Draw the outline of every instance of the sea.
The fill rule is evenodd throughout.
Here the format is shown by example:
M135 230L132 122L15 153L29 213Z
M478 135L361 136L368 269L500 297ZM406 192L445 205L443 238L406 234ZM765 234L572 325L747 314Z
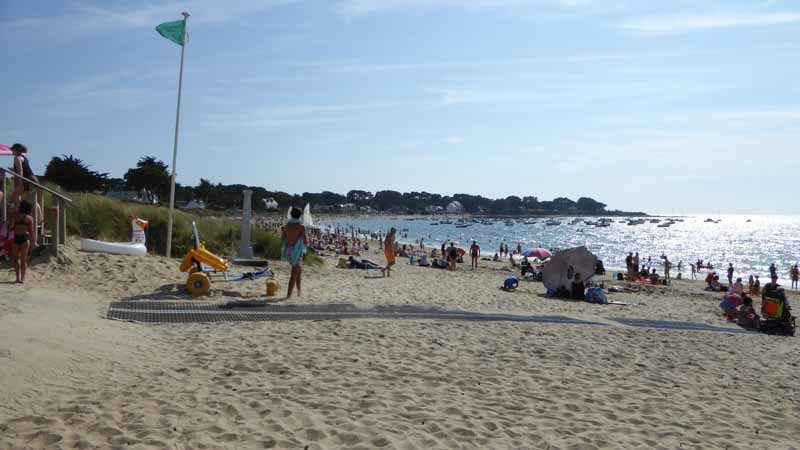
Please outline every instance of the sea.
M510 221L503 219L486 220L478 218L417 218L364 216L324 221L319 224L324 229L356 230L363 234L380 232L384 234L392 227L398 228L399 242L418 245L421 238L427 248L451 242L466 249L474 239L480 245L483 256L493 256L504 242L513 250L519 245L525 250L538 247L549 249L565 249L584 245L605 263L606 269L619 270L625 266L625 258L629 252L638 252L644 265L649 257L653 267L662 267L662 255L667 256L672 263L673 276L678 272L677 266L680 261L684 278L690 273L689 264L701 259L705 262L711 262L723 277L729 263L734 265L736 277L743 277L746 284L749 275L761 275L763 285L771 263L775 263L782 283L787 285L790 266L800 261L800 216L788 215L718 215L703 215L644 217L644 224L628 225L629 221L639 218L611 217L609 227L597 227L585 223L597 221L600 217L564 217L517 219ZM561 222L557 225L546 225L549 219ZM669 220L673 223L667 226L658 227Z

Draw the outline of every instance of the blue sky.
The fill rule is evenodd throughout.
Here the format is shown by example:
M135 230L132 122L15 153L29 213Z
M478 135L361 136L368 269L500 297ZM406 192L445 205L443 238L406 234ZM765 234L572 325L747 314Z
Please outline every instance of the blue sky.
M181 9L190 11L177 181L194 185L201 177L225 183L242 183L291 192L353 189L475 193L487 196L536 195L542 198L592 196L613 208L675 213L800 212L797 194L800 80L800 4L788 1L482 0L417 0L107 1L35 2L4 0L0 3L0 59L6 64L0 78L5 106L0 113L0 142L28 144L37 173L55 155L74 154L101 171L118 177L146 153L171 162L179 53L180 48L156 34L155 24L180 18Z

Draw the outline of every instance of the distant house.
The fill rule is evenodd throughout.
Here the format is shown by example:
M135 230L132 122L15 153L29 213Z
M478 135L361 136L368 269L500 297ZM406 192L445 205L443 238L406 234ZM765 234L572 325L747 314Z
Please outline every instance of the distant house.
M140 191L108 191L105 196L113 199L125 201L154 204L158 204L158 197L149 191L143 189Z
M440 206L432 205L427 207L426 206L425 211L428 213L433 214L440 213L444 211L444 208Z
M181 208L186 209L205 209L206 205L205 204L202 200L192 200L188 202Z
M265 209L269 210L273 210L278 209L279 206L277 201L274 198L270 197L262 200L264 204Z
M350 212L355 211L357 210L357 206L353 203L347 203L339 205L339 209L344 212Z
M458 201L452 201L452 202L448 204L446 208L446 212L449 214L463 214L464 212L464 208L462 204Z

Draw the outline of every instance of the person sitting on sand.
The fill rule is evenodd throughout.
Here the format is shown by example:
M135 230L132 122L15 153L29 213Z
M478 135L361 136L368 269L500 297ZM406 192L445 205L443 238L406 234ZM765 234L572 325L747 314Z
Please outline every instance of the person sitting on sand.
M535 272L534 271L533 267L529 261L527 256L524 256L520 265L521 275L524 278L527 272L532 274Z
M742 298L742 304L739 306L737 316L737 322L739 326L752 329L758 329L760 321L760 318L753 306L753 299L745 294Z
M497 253L495 253L493 258L492 261L495 262L499 262L500 258L499 254Z
M387 262L386 266L382 270L383 276L390 277L391 270L392 266L396 263L396 259L394 249L396 244L395 239L396 233L396 229L393 227L391 227L385 238L384 243L384 252Z
M656 284L658 283L659 277L658 272L657 274L656 268L652 268L651 272L648 279L649 279L651 283Z
M419 260L418 265L422 267L429 267L430 265L428 261L428 256L424 253L423 252L420 256Z
M24 283L27 269L28 254L31 246L36 247L36 243L32 241L33 232L33 220L30 214L32 210L32 206L27 200L22 200L17 210L12 218L14 235L11 254L12 262L16 276L16 283Z
M744 289L742 281L741 277L737 278L735 284L734 282L731 288L731 292L735 293L741 296L742 295L744 294Z
M575 273L572 283L571 290L571 298L577 300L586 300L585 291L585 284L581 277L580 273Z
M771 275L771 282L764 285L762 296L762 303L767 298L778 298L783 300L784 305L783 310L785 315L791 318L791 308L789 300L786 296L784 290L778 282L778 276L776 272Z
M514 291L519 285L519 279L515 277L508 277L504 282L502 289L506 291Z
M291 218L284 227L281 238L281 256L290 262L291 268L291 272L287 294L287 298L291 298L294 287L296 286L298 295L301 296L301 286L302 264L308 243L306 236L306 231L301 221L302 211L298 208L292 208L290 213Z

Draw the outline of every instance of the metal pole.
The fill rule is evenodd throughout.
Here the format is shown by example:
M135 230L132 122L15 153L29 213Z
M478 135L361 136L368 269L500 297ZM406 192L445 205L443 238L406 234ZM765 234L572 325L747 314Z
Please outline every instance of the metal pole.
M167 258L171 258L172 230L173 222L175 190L176 168L177 151L179 131L179 126L182 86L182 80L184 57L184 53L186 41L186 23L189 13L185 11L181 13L183 16L183 30L179 76L178 97L177 101L176 120L173 151L172 168L170 194L170 200L168 217L167 242L166 254Z

